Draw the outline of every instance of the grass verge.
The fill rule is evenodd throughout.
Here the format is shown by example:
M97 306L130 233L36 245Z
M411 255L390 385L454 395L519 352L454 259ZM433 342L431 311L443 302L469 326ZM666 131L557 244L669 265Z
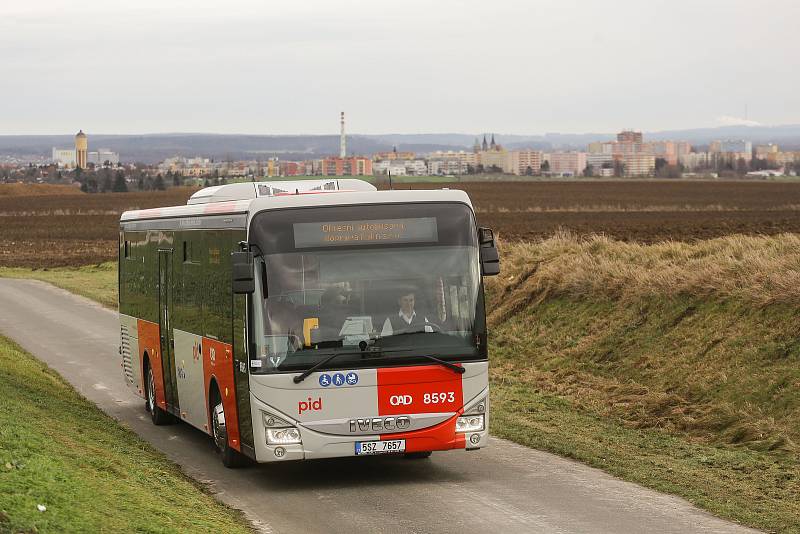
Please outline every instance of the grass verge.
M601 237L581 238L564 233L538 243L505 244L502 275L487 281L487 307L492 338L493 432L518 442L575 458L626 479L681 496L718 515L769 531L800 532L800 324L797 319L800 314L800 236L793 234L764 237L732 236L694 243L628 244Z
M3 399L3 408L0 412L0 532L252 532L240 514L218 502L187 477L172 463L129 430L124 428L80 395L55 373L7 339L0 337L0 389ZM47 509L40 512L39 505Z
M63 267L47 269L38 269L7 267L0 267L0 277L34 279L44 281L72 292L96 301L107 307L116 309L118 300L117 262L108 262L97 265L78 267Z
M590 302L556 298L544 300L494 328L491 373L493 433L519 443L571 457L631 481L680 496L720 516L769 531L800 533L800 460L797 455L800 384L800 347L790 333L796 328L796 316L785 309L758 310L746 305L685 299L628 306L613 302Z

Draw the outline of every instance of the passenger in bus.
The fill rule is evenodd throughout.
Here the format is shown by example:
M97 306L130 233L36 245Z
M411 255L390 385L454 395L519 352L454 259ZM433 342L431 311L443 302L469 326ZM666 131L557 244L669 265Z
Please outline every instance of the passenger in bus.
M347 316L353 315L353 311L348 303L347 293L341 288L334 286L325 290L320 299L319 316L319 335L321 340L330 341L337 339L341 328Z
M409 332L433 332L432 327L428 326L430 322L427 317L418 315L415 309L416 298L414 290L402 291L397 300L399 310L396 314L389 314L384 321L380 336L388 336L396 333Z

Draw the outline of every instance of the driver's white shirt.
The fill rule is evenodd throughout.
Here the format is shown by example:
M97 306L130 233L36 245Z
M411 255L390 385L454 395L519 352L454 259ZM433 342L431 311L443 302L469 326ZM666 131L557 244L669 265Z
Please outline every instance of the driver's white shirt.
M387 336L393 334L393 329L391 325L390 319L387 317L382 327L381 336ZM409 325L411 324L416 316L416 311L412 312L411 316L405 315L402 310L399 310L397 315ZM431 332L432 330L429 326L425 326L425 332ZM426 317L424 319L425 323L429 322Z

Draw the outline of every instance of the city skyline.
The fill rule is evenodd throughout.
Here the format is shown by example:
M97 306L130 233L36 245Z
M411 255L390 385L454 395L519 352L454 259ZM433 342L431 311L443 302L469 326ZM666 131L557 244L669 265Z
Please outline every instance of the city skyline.
M563 2L407 2L400 11L394 3L357 1L334 5L320 1L272 8L258 1L234 1L221 10L212 2L160 2L144 0L133 5L112 5L96 0L75 4L57 0L0 6L0 45L4 51L0 97L7 104L0 127L0 134L68 134L78 122L86 131L122 134L197 132L298 135L331 133L331 114L343 108L348 114L349 131L360 133L473 132L480 130L521 134L611 132L631 126L650 132L689 127L709 127L732 124L800 124L800 73L790 67L800 5L784 0L771 0L757 4L741 1L616 2L612 5L575 0Z
M509 149L498 142L493 133L489 139L485 133L481 142L477 137L470 150L432 150L420 152L391 150L359 155L347 154L344 115L342 111L340 118L340 150L338 156L328 155L318 158L286 159L273 156L265 160L218 161L204 156L167 158L157 164L158 175L196 178L209 184L209 179L245 178L289 176L430 176L482 174L486 173L522 176L591 177L646 177L679 178L685 173L718 177L716 171L759 177L796 174L800 163L800 152L781 151L779 145L772 143L758 145L746 140L714 140L708 146L707 151L699 151L687 140L647 140L642 131L624 130L617 133L614 140L592 141L582 150L539 150L528 147ZM85 169L122 167L119 155L107 150L88 152L88 136L81 130L75 136L75 149L52 148L52 162L60 169L81 171ZM175 178L176 186L183 180Z

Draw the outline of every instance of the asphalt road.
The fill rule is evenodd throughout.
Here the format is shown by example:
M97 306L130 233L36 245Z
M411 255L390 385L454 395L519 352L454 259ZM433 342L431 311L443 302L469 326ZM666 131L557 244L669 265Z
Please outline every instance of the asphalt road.
M753 532L705 513L681 499L627 483L579 463L494 438L488 448L474 452L435 453L430 460L407 460L397 457L351 458L259 466L238 470L225 469L213 451L209 437L186 425L154 427L144 411L143 402L125 387L117 351L119 330L116 313L42 282L0 279L0 331L57 371L80 392L166 454L195 479L211 484L219 499L243 511L265 532L349 533L366 532L451 532L461 534L476 532L609 533L645 532L654 533L728 533Z

